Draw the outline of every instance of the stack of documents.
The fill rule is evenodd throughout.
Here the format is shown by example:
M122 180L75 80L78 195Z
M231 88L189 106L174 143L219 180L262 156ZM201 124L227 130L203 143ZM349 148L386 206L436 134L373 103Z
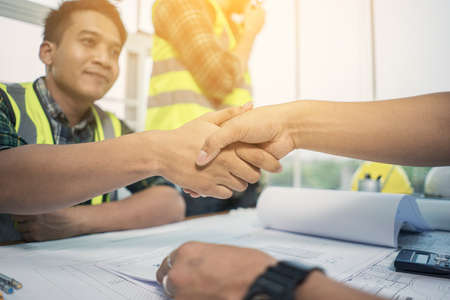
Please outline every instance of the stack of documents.
M420 232L432 229L423 218L418 208L415 198L407 195L361 192L293 188L270 187L263 192L259 200L257 210L262 223L267 227L281 230L364 243L393 247L397 248L398 234L401 228L412 231Z

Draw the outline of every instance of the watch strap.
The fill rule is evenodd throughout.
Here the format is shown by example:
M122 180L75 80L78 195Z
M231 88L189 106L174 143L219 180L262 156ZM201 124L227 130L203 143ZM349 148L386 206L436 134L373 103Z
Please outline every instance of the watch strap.
M311 267L294 262L284 261L280 261L277 265L268 267L265 272L258 276L251 286L243 300L294 300L295 292L297 286L303 283L312 271L318 270L322 272L324 271L322 269L315 267Z

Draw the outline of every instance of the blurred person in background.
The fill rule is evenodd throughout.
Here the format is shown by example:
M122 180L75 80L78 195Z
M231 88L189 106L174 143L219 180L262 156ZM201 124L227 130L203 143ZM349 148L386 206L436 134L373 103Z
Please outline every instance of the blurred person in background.
M152 15L155 32L152 51L153 67L149 93L149 100L146 123L146 130L169 130L174 129L208 112L232 106L238 106L252 101L251 81L248 70L248 63L256 36L260 33L265 21L265 12L260 1L240 0L157 0L153 7ZM187 216L233 209L237 207L254 207L261 188L259 183L250 185L244 193L235 193L232 198L225 201L212 198L199 200L191 198L188 194L184 195L187 206Z

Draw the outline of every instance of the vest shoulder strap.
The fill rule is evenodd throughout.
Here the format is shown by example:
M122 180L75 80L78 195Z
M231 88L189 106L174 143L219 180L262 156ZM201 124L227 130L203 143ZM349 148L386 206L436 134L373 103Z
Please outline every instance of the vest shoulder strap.
M11 106L15 116L15 128L18 134L25 139L28 144L53 144L53 137L50 125L47 117L42 107L34 88L33 83L9 83L7 84L2 84L3 91L8 97Z
M92 111L97 124L96 129L96 141L118 137L122 135L122 127L119 119L112 113L103 111L99 106L94 104L92 107Z
M91 108L94 115L96 121L95 140L99 141L112 138L119 137L122 135L122 128L120 120L112 113L103 111L99 106L94 104ZM112 201L117 199L117 191L115 191L110 193L102 195L98 195L87 202L86 204L99 205L103 203Z

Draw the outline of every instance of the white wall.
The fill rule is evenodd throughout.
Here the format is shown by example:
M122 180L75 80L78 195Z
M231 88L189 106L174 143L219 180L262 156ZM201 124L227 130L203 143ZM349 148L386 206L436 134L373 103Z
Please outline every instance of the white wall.
M375 50L376 63L377 98L381 99L414 95L432 92L450 91L450 0L376 0L374 7L376 29L375 31L376 37Z
M433 92L450 90L450 0L373 0L375 42L372 46L371 13L371 0L312 0L273 1L267 0L267 22L255 45L251 65L255 88L255 97L257 105L283 102L295 99L354 100L363 100L384 99ZM298 35L300 42L300 48L295 50L295 1L299 3L299 20ZM299 77L295 83L296 63L296 50L300 56ZM371 66L375 58L375 69ZM294 92L297 85L299 92Z
M267 10L266 23L255 42L249 66L252 77L254 89L254 99L257 106L291 101L295 99L295 9L295 5L294 1L278 0L280 1L266 1L265 6Z
M14 20L0 16L0 28L2 28L2 38L3 42L0 48L0 81L17 82L21 82L34 81L37 77L41 76L45 73L45 69L38 56L40 44L42 40L42 27L40 26Z
M298 83L300 87L300 95L301 99L342 100L371 100L372 94L370 89L372 81L370 31L370 0L301 0L299 14L300 22L300 75L300 79Z
M372 89L372 66L370 26L370 0L296 0L292 1L266 1L267 17L265 26L254 47L250 66L254 81L255 101L257 105L265 105L290 101L298 99L357 100L371 100L373 95ZM296 36L298 39L299 49L296 49ZM298 1L298 13L295 1ZM296 28L296 16L298 19Z

